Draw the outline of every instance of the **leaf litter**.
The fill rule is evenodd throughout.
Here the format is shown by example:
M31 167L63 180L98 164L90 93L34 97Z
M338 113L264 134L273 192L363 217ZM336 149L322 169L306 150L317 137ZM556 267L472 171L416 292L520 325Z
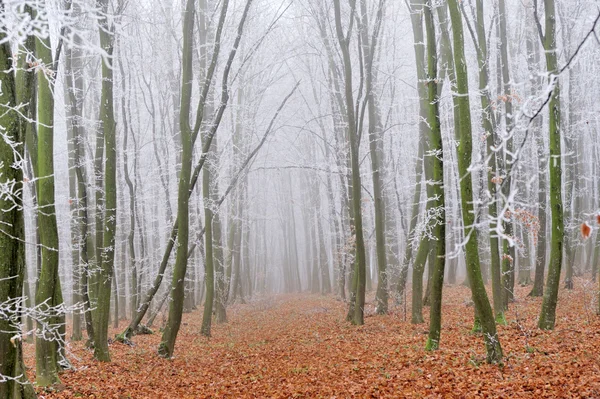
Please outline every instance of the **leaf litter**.
M441 349L432 353L424 350L429 324L411 325L402 305L391 305L389 316L374 315L374 297L367 301L365 325L357 327L344 321L348 305L332 296L294 294L265 297L244 305L236 304L228 308L228 324L213 324L211 339L200 335L201 309L184 315L173 359L160 359L156 352L161 336L160 332L134 337L134 347L113 342L110 346L112 363L101 363L94 360L82 341L68 343L74 369L61 373L61 390L38 391L45 398L382 398L471 398L486 397L509 398L600 398L600 357L597 352L600 339L600 317L595 314L596 286L577 278L575 290L560 292L555 331L542 331L535 327L542 299L527 297L530 287L516 287L516 299L506 314L507 325L497 326L505 356L503 366L486 365L482 336L471 333L474 308L469 306L470 290L463 286L447 286L444 290ZM34 378L33 344L25 344L25 356L31 378ZM110 328L112 336L122 331L128 322L122 321L118 329ZM423 315L428 321L428 307Z

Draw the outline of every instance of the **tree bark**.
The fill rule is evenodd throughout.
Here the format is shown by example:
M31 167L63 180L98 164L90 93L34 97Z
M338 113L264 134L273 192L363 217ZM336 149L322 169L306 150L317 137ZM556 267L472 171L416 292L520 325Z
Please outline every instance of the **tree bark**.
M437 63L438 59L437 54L435 30L432 8L432 1L428 0L424 8L424 16L426 28L428 63L427 82L429 107L428 111L429 139L429 150L432 154L432 171L431 182L433 194L433 207L436 211L436 216L432 223L433 229L432 234L436 241L432 251L434 256L430 257L429 267L431 278L431 301L429 335L426 346L426 350L434 350L439 348L440 337L441 333L442 293L444 279L446 251L445 244L445 228L446 224L445 215L443 145L439 116L439 99L437 85Z
M38 129L37 166L36 175L37 179L38 217L40 236L40 243L42 247L41 268L36 293L36 302L46 316L38 322L38 328L47 332L36 340L36 379L37 385L43 387L50 386L59 382L58 374L60 357L62 353L58 343L59 336L52 336L43 325L47 323L56 327L64 324L64 315L60 315L57 309L63 302L60 281L58 272L59 262L59 245L55 205L53 144L54 146L54 98L53 94L54 76L52 53L49 36L43 39L38 37L36 41L36 55L42 66L38 70L37 74L38 90Z
M556 39L556 17L554 0L544 0L545 8L545 33L542 39L546 60L546 65L550 84L554 86L549 103L549 138L550 160L549 164L550 188L551 226L552 230L551 239L550 259L547 280L547 287L543 301L538 326L541 329L549 330L554 329L563 253L564 229L562 198L561 132L560 125L561 112L560 89L558 78L558 67Z
M24 276L26 275L25 250L25 234L22 202L23 184L23 168L12 168L15 158L24 159L24 145L19 145L13 148L10 143L24 143L24 130L20 127L27 122L20 119L15 109L17 105L17 91L13 69L12 52L5 33L0 31L0 80L1 88L0 93L0 102L8 108L0 116L0 125L5 138L0 139L0 176L2 176L2 184L15 184L14 191L9 196L3 195L0 201L0 222L2 226L2 234L0 234L0 249L2 253L0 260L0 303L9 313L0 318L0 376L8 377L6 381L0 383L0 399L27 399L36 397L35 392L25 373L22 350L20 306L24 300L22 296Z
M108 345L108 327L110 320L110 307L111 289L114 267L117 198L116 191L116 129L114 116L113 81L113 74L114 26L108 24L108 0L101 0L100 5L103 16L99 22L100 44L106 55L102 60L102 88L100 108L101 129L103 132L105 152L104 175L104 219L102 223L102 243L101 258L96 260L101 266L98 276L97 291L96 325L94 343L94 356L97 360L106 362L110 360Z
M167 323L158 350L159 356L169 358L173 356L177 334L181 323L184 295L184 286L188 256L189 220L189 192L192 161L192 133L189 120L193 75L192 65L195 4L194 0L187 0L184 14L183 29L183 48L181 98L180 108L181 150L181 166L179 178L177 217L178 221L177 238L178 244L171 288L171 299Z
M344 79L344 88L348 128L348 137L350 146L352 193L352 202L354 225L354 234L356 248L355 271L356 284L354 288L355 299L353 313L352 323L356 325L364 325L365 286L366 282L366 270L365 247L363 234L362 203L361 199L362 189L360 171L359 146L356 119L354 108L354 98L352 80L352 68L349 47L350 37L344 34L341 19L341 8L339 0L334 0L334 5L336 32L343 59ZM356 0L351 0L353 15ZM352 14L350 20L351 26L354 17Z
M467 270L476 312L481 322L487 353L486 359L488 363L498 363L502 361L502 352L493 314L485 288L482 277L478 251L478 243L477 232L474 225L475 217L473 206L473 192L472 181L469 169L471 165L472 149L472 138L470 108L468 93L468 77L466 61L464 53L464 44L462 22L457 0L448 0L452 25L454 48L454 59L457 87L457 93L453 95L458 99L461 132L459 145L457 150L460 179L460 188L462 204L463 230L467 239L465 247Z

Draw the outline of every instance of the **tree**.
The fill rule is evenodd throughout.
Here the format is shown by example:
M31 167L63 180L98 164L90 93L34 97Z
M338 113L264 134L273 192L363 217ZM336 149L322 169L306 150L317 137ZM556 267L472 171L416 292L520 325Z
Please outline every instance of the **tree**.
M367 111L369 120L368 131L372 174L375 218L375 224L378 283L376 294L376 313L386 315L388 307L388 280L386 242L385 207L383 181L382 144L380 114L375 88L376 84L374 66L379 36L383 15L384 0L378 2L376 18L374 24L373 31L370 35L366 1L360 0L360 12L357 18L362 51L367 107Z
M355 302L351 305L353 309L352 323L356 325L364 324L365 288L366 284L366 270L365 247L363 233L362 206L361 195L362 188L360 172L359 145L356 117L354 109L354 99L352 81L352 68L349 48L355 8L355 0L350 1L352 9L348 31L345 35L342 24L340 0L334 0L335 23L337 40L342 53L343 63L344 88L347 128L347 137L350 148L351 172L351 196L353 224L354 229L353 234L355 241L355 266L353 287Z
M500 43L500 57L502 80L502 96L504 107L504 115L506 131L510 133L506 141L504 159L499 159L503 169L501 174L506 175L502 185L502 194L505 200L509 202L512 185L512 180L511 175L508 171L512 162L511 158L513 150L513 136L512 132L513 124L513 111L509 61L508 56L508 42L505 0L499 0L498 5L498 27ZM508 303L514 299L515 269L516 253L514 245L508 240L514 240L513 231L513 224L512 220L507 221L503 219L503 232L506 237L502 242L503 247L502 262L502 303L504 310L508 309Z
M97 259L101 266L98 276L96 323L94 346L94 357L101 361L110 361L110 356L108 348L108 329L110 309L111 286L113 277L115 248L116 214L117 210L116 163L116 130L114 117L113 84L113 65L112 58L114 47L114 26L108 22L108 0L100 0L101 15L99 31L100 37L100 45L105 53L102 57L102 89L100 109L101 128L103 132L105 152L104 175L104 210L103 231L101 259Z
M540 115L534 122L533 128L535 135L538 159L538 206L539 232L537 236L537 245L536 252L534 282L533 287L529 295L534 297L543 296L544 288L544 277L546 262L547 199L548 189L547 177L548 167L548 152L543 135L542 126L542 116ZM528 24L526 45L527 51L527 61L528 71L530 75L530 85L531 95L542 89L542 80L538 75L538 69L540 61L539 46L537 39L537 31L532 11L527 9L527 24Z
M499 363L502 359L502 352L492 311L482 278L478 249L477 231L474 224L475 220L473 205L473 192L472 181L469 169L471 165L472 149L472 140L470 107L468 93L468 77L466 61L464 53L464 46L462 22L457 0L448 0L451 17L454 49L454 58L457 86L457 91L454 95L458 101L461 133L459 145L457 149L458 155L458 165L460 178L460 189L462 205L463 227L466 240L465 251L467 266L467 274L469 278L475 309L480 318L487 353L486 360L490 363Z
M0 234L0 301L0 365L0 399L26 399L36 397L33 387L27 378L23 361L21 327L21 314L24 300L22 296L24 275L26 275L25 250L24 246L25 238L22 197L23 193L24 141L21 125L28 122L21 119L16 109L17 103L17 92L13 67L12 52L5 32L0 30L0 101L6 108L0 116L0 127L2 134L0 141L0 182L2 189L0 200L0 223L2 227Z
M187 0L184 13L183 32L183 48L180 113L181 145L181 166L178 187L178 208L177 212L178 224L178 243L171 290L171 300L169 308L169 316L158 351L160 356L169 358L173 355L177 334L180 326L184 295L184 282L186 273L188 254L189 220L189 192L192 161L192 131L190 125L190 106L192 91L192 72L193 44L195 0Z
M247 0L245 4L244 10L238 25L237 34L225 66L222 77L221 97L211 125L204 137L203 143L205 151L202 155L206 157L212 141L221 122L222 117L229 100L229 90L228 81L233 62L237 52L243 33L245 23L253 0ZM214 259L212 253L213 238L212 229L212 210L210 205L205 204L205 249L206 253L205 272L206 298L201 329L201 333L206 336L210 336L214 296L215 292ZM219 54L216 47L212 60L208 68L202 99L206 101L216 62L215 54ZM220 37L227 8L227 2L224 2L222 15L217 29L216 46L220 46ZM210 175L205 172L203 181L204 187L204 197L209 200L210 194Z
M59 264L59 245L55 204L54 163L54 98L55 64L57 60L53 60L50 38L37 36L35 48L39 66L37 70L37 107L38 134L36 179L37 178L38 217L40 234L40 244L42 248L41 269L36 294L36 304L46 316L37 322L42 335L36 341L36 381L38 385L43 387L52 385L59 382L59 359L62 355L59 346L62 339L61 333L64 329L64 315L60 314L59 308L63 301L60 281L58 272Z
M429 259L434 261L429 267L432 281L429 335L426 348L433 351L439 347L440 338L442 305L442 294L446 253L445 242L446 238L445 229L445 215L443 144L439 116L439 100L437 84L437 53L432 1L428 0L424 8L424 16L426 29L428 69L427 73L428 109L428 124L429 128L428 147L431 160L431 182L433 194L433 208L435 212L434 219L431 223L433 230L432 234L435 241L433 251L434 256Z
M423 30L423 2L413 0L406 4L410 11L413 36L413 44L416 62L417 84L417 91L419 98L419 138L418 153L415 165L415 190L413 196L410 221L407 233L410 240L406 246L404 258L400 273L398 285L398 294L401 299L404 295L409 266L413 256L413 242L416 238L415 236L417 224L419 217L423 176L424 172L423 167L424 146L426 137L428 130L427 122L428 116L427 87L422 83L426 81L425 50L425 42ZM413 279L413 291L414 295L413 306L421 303L422 291L422 287L418 293L418 299L414 289L415 284ZM413 263L413 276L414 276L415 265L419 266L422 261L416 262ZM398 207L400 207L400 203L398 190L396 187L396 193L398 200ZM413 323L415 319L415 312L413 312ZM420 258L419 253L417 249L417 258ZM422 280L418 284L422 286Z
M555 323L555 315L557 303L563 254L564 228L562 198L561 131L560 124L561 112L560 89L558 78L558 58L556 40L556 13L554 0L544 0L545 10L545 29L543 34L541 24L537 16L537 0L534 0L536 23L545 54L549 83L553 87L549 103L549 148L550 152L549 173L549 181L551 217L551 229L550 257L547 281L547 288L545 292L538 324L539 329L553 330Z
M498 199L496 178L498 163L495 148L498 140L497 127L490 94L489 63L490 58L487 46L487 40L485 32L484 7L482 0L477 0L476 5L475 34L473 34L473 40L476 47L479 72L479 85L483 127L485 132L486 140L487 161L489 165L487 176L487 186L489 193L488 213L491 225L495 223L498 228ZM498 233L490 228L490 245L491 267L492 287L494 310L497 322L504 322L504 310L502 290L502 280Z

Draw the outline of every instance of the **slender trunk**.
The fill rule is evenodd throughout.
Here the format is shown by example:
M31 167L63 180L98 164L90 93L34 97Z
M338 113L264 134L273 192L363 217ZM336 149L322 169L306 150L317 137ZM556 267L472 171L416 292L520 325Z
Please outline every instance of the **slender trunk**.
M114 46L113 33L113 27L109 25L107 14L108 10L108 0L101 0L100 5L104 16L100 21L100 44L106 54L102 61L102 90L100 110L101 128L103 132L105 152L104 197L104 219L102 223L102 249L101 258L96 260L101 266L98 277L97 293L96 326L94 342L94 357L100 361L111 361L108 346L108 330L110 310L110 302L114 265L117 199L116 190L116 132L113 103L113 62L112 58Z
M76 126L80 122L75 118L81 116L77 114L78 107L75 102L76 98L73 75L74 76L73 62L74 58L72 49L67 47L64 54L65 60L65 68L64 73L66 78L64 88L65 111L67 122L68 157L69 185L70 223L71 242L72 276L73 281L72 286L72 303L77 304L81 302L80 293L80 285L79 250L78 246L79 238L77 212L77 180L74 159ZM81 315L77 307L72 314L72 334L71 338L74 342L82 340Z
M132 319L134 318L139 304L138 277L137 260L135 246L135 231L136 227L135 220L135 189L130 176L129 167L129 154L128 150L129 124L125 107L125 98L122 99L123 127L123 172L129 195L129 230L127 235L127 239L130 268L130 308ZM119 64L122 76L124 76L122 62L122 57L119 57Z
M543 296L544 288L544 277L547 260L546 258L547 240L546 234L547 228L547 193L548 189L547 185L548 153L542 134L542 117L538 116L537 120L534 121L532 126L536 141L538 160L538 209L539 231L537 234L537 241L535 261L534 285L529 295L534 297ZM537 75L540 59L539 48L536 42L536 32L535 23L531 16L528 19L528 23L531 27L528 29L526 45L528 70L530 75L530 95L535 95L541 91L542 79ZM531 15L531 11L527 14Z
M415 176L416 180L412 203L411 216L403 264L400 273L397 291L398 299L399 297L401 301L405 292L409 267L413 256L413 243L416 237L414 237L419 216L419 210L420 206L423 176L424 136L420 136L422 137L419 142L418 155L415 164ZM414 262L413 264L413 271L414 269Z
M472 180L469 170L471 165L472 149L472 138L470 108L468 93L468 77L466 61L464 53L464 45L462 21L457 0L448 0L452 25L454 48L454 60L457 88L456 96L458 101L461 132L459 145L457 149L460 180L460 186L464 235L467 239L465 247L467 270L476 312L480 319L487 351L486 361L490 363L499 363L502 359L502 351L496 329L494 317L483 282L478 251L478 241L477 232L474 225L475 217L473 206L473 193Z
M369 38L369 26L367 16L366 0L360 0L360 15L358 19L358 28L361 38L368 116L369 121L368 130L373 186L375 221L375 237L378 283L376 294L376 314L386 314L388 309L388 289L386 244L385 207L383 192L383 178L380 148L381 144L381 125L378 106L376 99L374 72L373 68L378 36L380 30L384 1L379 1L377 17L374 26L373 34Z
M206 290L206 297L202 321L201 334L207 336L211 336L212 317L215 293L214 247L213 234L213 213L210 201L211 182L210 167L204 168L203 175L203 191L205 231L205 273L204 277Z
M436 218L433 222L433 236L436 241L429 264L429 271L431 283L431 301L429 335L426 347L429 350L434 350L439 348L441 330L442 294L446 253L445 242L445 228L446 224L445 215L443 145L439 116L439 99L437 87L438 74L437 69L437 55L435 31L431 0L427 4L424 8L424 14L427 36L428 71L427 76L429 111L428 115L429 135L429 150L436 155L432 157L432 177L434 209L436 210Z
M340 0L334 0L336 32L343 59L346 109L348 126L348 137L350 146L352 204L353 211L355 246L356 244L356 266L355 275L356 283L354 291L355 296L354 311L352 323L356 325L364 324L365 289L366 279L366 270L365 247L363 232L362 207L361 195L362 191L360 171L359 146L358 136L354 105L354 98L352 80L352 68L349 47L350 37L344 34L342 26ZM350 22L354 17L350 15Z
M222 232L221 227L220 214L217 210L213 215L212 227L213 231L214 259L216 286L215 309L216 323L223 323L227 321L226 308L225 279ZM212 182L210 189L210 204L217 204L219 197L217 173L218 171L217 159L214 159L214 165L211 170ZM214 153L217 154L217 139L215 138L213 143L214 147Z
M184 286L188 256L189 222L189 194L192 159L192 133L189 120L193 75L192 65L193 53L193 42L195 5L193 0L187 0L184 14L183 29L183 48L181 98L180 108L181 150L181 168L179 177L177 217L178 221L177 239L178 244L173 272L171 291L171 299L168 320L158 350L159 356L169 358L173 356L176 339L181 321L184 296Z
M488 205L490 253L491 258L490 262L494 311L497 320L503 320L502 289L501 265L498 234L493 225L498 225L498 206L497 185L494 178L497 168L497 163L495 147L497 135L496 128L497 126L491 104L489 69L489 57L485 29L483 0L478 0L476 6L476 44L478 51L479 85L482 114L482 122L485 133L488 168L487 177L487 187L489 192Z
M549 145L551 162L549 162L551 223L552 232L551 237L550 259L547 280L547 287L544 297L538 325L540 329L550 330L554 328L555 321L563 253L564 229L561 182L562 178L561 153L561 136L560 123L561 113L560 90L558 79L558 58L556 42L556 25L555 4L554 0L544 0L545 8L545 34L542 41L545 52L547 70L549 75L550 84L554 86L549 103Z

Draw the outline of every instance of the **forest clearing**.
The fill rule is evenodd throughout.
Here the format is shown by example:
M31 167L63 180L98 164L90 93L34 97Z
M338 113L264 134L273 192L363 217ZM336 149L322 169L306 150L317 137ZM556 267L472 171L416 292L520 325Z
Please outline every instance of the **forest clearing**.
M391 306L389 316L375 315L373 296L367 302L365 325L360 327L351 326L345 320L346 305L332 296L289 294L254 299L251 303L234 305L229 310L229 323L215 326L211 339L199 334L201 315L199 311L184 315L175 358L168 360L155 356L160 334L136 336L134 347L116 343L111 344L112 363L97 362L80 341L69 345L76 370L61 373L62 386L56 392L40 390L40 397L51 398L298 398L439 398L589 398L600 397L600 357L597 350L600 339L600 321L592 306L593 289L578 278L575 290L561 292L554 331L537 330L536 321L541 299L528 297L528 287L517 287L515 300L507 314L507 325L498 327L505 354L504 366L486 365L478 334L471 333L473 322L470 290L463 286L447 287L444 292L442 331L444 343L437 352L423 350L428 331L426 324L411 325L409 313L405 322L403 306ZM31 356L30 345L25 345L25 354Z

